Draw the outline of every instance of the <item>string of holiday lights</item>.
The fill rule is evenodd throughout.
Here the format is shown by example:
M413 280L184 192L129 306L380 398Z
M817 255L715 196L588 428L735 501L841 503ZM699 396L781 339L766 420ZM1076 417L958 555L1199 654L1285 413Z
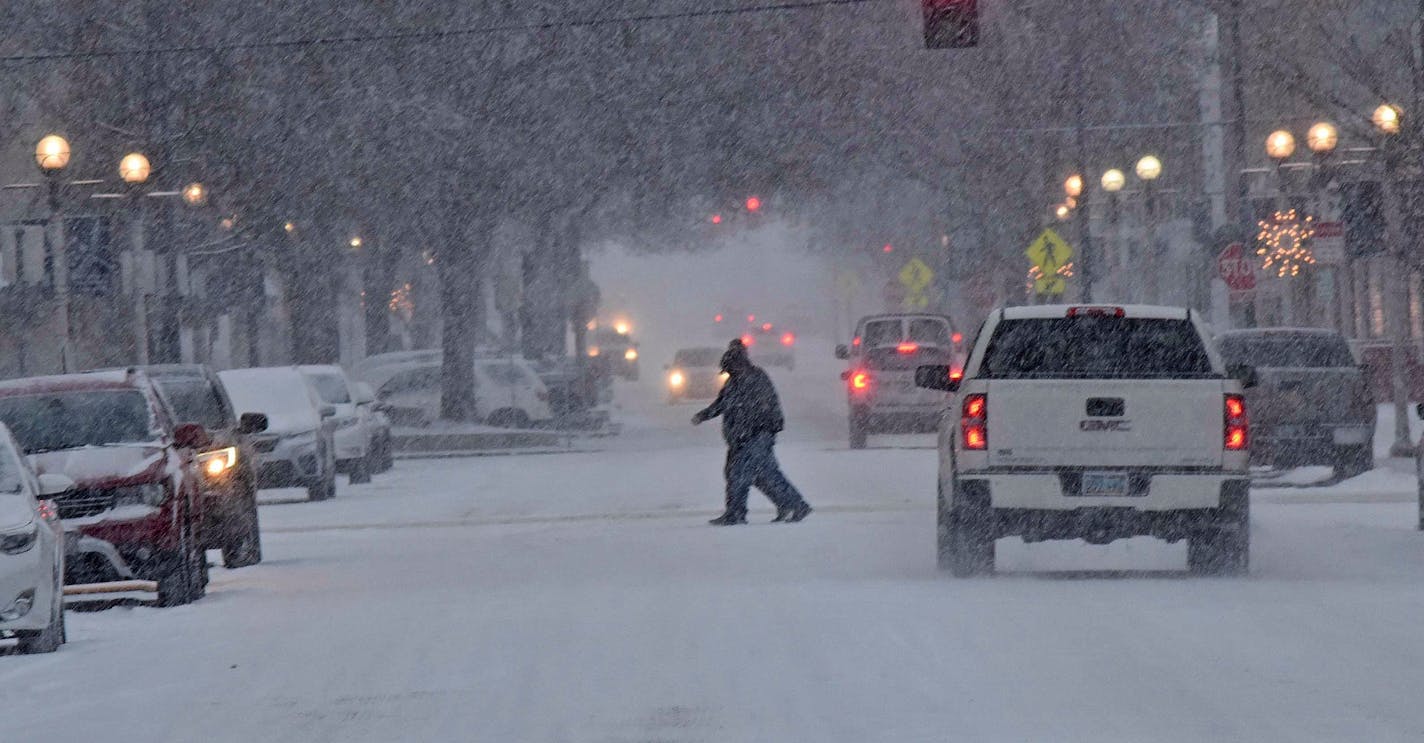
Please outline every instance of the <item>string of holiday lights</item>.
M1276 211L1270 220L1259 221L1260 232L1257 237L1258 248L1255 253L1263 258L1262 271L1275 271L1277 278L1298 276L1304 266L1314 265L1316 261L1308 245L1315 232L1313 217L1308 214L1302 218L1295 209L1284 212Z

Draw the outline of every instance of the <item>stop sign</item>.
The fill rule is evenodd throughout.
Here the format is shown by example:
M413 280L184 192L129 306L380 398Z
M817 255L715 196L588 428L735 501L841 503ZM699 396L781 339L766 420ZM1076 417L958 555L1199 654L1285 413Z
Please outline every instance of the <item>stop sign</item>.
M1253 290L1256 286L1255 266L1246 254L1245 246L1239 242L1235 242L1228 245L1218 256L1217 265L1219 274L1230 290L1240 292Z

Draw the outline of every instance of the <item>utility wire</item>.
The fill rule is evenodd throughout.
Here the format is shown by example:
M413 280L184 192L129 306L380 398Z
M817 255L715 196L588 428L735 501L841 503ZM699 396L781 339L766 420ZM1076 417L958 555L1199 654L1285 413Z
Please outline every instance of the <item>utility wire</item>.
M341 36L322 36L210 45L196 45L78 51L46 52L0 56L0 63L20 63L218 53L234 51L260 51L391 43L404 43L445 40L464 37L522 32L527 33L552 30L588 28L689 19L700 19L770 13L781 13L812 9L872 4L881 0L788 0L778 3L623 16L524 23L515 23L446 30L409 31Z

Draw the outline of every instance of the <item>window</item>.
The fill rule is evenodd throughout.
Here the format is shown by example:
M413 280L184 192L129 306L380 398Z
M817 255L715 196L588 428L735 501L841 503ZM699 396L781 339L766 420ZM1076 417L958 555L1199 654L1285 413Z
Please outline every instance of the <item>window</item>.
M346 404L351 402L349 391L345 378L338 374L322 373L306 375L308 379L317 392L322 401L328 404Z
M1261 367L1325 368L1351 367L1355 365L1355 360L1343 338L1335 335L1319 334L1282 334L1273 333L1254 335L1231 335L1222 339L1220 346L1223 358L1229 363L1238 363Z
M441 382L440 369L436 367L430 367L406 370L395 375L382 386L378 392L378 397L414 392L439 391Z
M889 320L879 320L867 322L862 337L862 345L868 348L898 345L901 340L901 322L898 318Z
M950 327L945 321L931 318L921 318L908 321L908 340L920 344L934 345L946 347L952 345Z
M1214 376L1204 345L1190 321L1107 317L1076 317L1068 318L1009 320L998 325L987 349L980 373L983 377L1005 379L1030 378L1114 378L1123 379L1192 377L1197 378Z
M161 378L154 379L160 391L169 403L178 422L185 423L197 423L211 430L226 428L232 425L231 417L217 389L203 377Z
M496 384L507 387L521 386L528 384L529 380L522 367L511 362L491 362L480 365L484 375Z
M114 444L148 442L157 438L151 429L150 413L147 400L140 391L105 390L47 393L0 398L0 419L9 427L23 449L29 453Z

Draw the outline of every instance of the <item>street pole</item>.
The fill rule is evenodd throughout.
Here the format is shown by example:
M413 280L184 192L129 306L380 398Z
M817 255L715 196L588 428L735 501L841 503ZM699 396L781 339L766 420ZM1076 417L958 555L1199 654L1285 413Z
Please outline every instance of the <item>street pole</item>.
M1146 303L1160 303L1159 277L1160 267L1157 242L1157 197L1153 180L1143 180L1145 211L1145 234L1143 258L1148 268L1144 273L1146 286L1145 296L1141 299Z
M134 275L135 349L135 363L141 366L149 364L149 337L147 295L145 289L147 261L145 259L144 203L142 194L135 189L131 196L135 201L134 217L130 227L131 247L133 254Z
M1384 176L1382 186L1386 216L1386 237L1389 248L1389 270L1386 277L1390 309L1386 313L1391 339L1391 383L1395 420L1394 431L1395 437L1390 449L1390 455L1396 457L1410 457L1414 455L1409 425L1408 406L1409 392L1405 372L1408 357L1406 349L1410 339L1408 284L1408 272L1403 232L1401 221L1403 213L1396 179L1398 153L1392 148L1392 140L1386 139L1382 147L1384 162Z
M1089 206L1089 187L1085 165L1086 153L1084 125L1086 96L1084 89L1084 48L1081 21L1083 13L1075 12L1073 34L1070 42L1073 46L1074 87L1071 93L1075 103L1074 125L1075 171L1083 180L1083 189L1074 212L1079 241L1079 268L1082 279L1082 302L1093 302L1094 263Z
M60 313L60 368L65 373L70 372L71 320L69 284L67 270L68 264L61 211L60 182L57 174L47 173L47 219L43 234L44 240L44 256L47 272L53 282Z

